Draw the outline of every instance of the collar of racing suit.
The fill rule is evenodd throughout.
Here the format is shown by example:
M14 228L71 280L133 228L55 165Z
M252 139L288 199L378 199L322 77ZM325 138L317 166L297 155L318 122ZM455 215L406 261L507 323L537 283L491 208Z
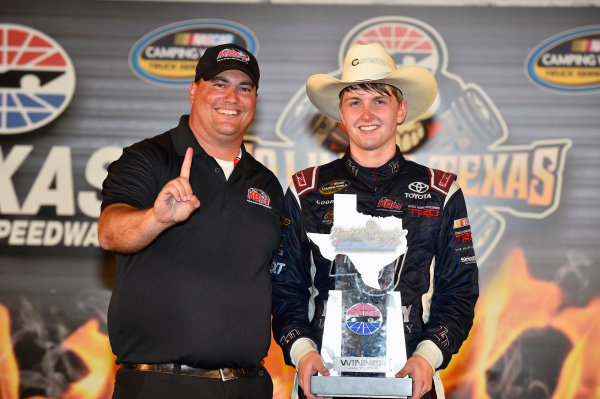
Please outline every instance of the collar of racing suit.
M396 147L396 154L389 160L384 163L380 166L375 168L365 167L361 165L353 159L349 147L343 157L344 165L355 177L359 176L371 182L375 182L387 180L394 176L397 172L401 171L406 161L398 147Z

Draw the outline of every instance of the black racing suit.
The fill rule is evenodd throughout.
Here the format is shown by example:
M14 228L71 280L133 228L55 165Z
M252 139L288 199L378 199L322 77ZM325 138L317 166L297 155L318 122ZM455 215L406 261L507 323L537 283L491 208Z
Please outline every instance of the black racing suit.
M378 217L392 216L402 218L402 228L407 230L407 252L398 263L403 263L394 276L394 289L401 292L407 355L411 356L419 342L431 339L441 351L443 359L438 368L444 368L466 339L473 322L475 304L478 297L478 272L464 197L455 180L455 175L426 167L405 159L397 148L396 156L379 168L365 168L356 163L348 151L342 158L321 166L300 171L293 176L293 182L285 194L281 217L282 243L275 255L271 272L273 287L273 332L275 340L281 345L286 363L291 365L290 350L292 345L300 336L312 339L320 349L323 330L324 312L329 290L334 289L335 275L331 261L323 257L317 245L308 238L307 233L329 234L333 224L333 193L357 195L357 212Z

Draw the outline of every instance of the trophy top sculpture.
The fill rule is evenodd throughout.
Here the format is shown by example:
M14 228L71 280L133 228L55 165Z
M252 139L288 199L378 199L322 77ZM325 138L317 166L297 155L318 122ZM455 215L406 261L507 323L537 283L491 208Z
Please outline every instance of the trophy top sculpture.
M318 246L323 256L328 259L333 261L338 254L343 254L349 257L366 284L374 288L378 287L377 280L381 269L397 259L407 251L407 230L402 230L402 220L395 217L379 217L360 214L356 209L357 202L356 195L348 194L334 194L334 215L333 226L330 234L308 233L309 238Z

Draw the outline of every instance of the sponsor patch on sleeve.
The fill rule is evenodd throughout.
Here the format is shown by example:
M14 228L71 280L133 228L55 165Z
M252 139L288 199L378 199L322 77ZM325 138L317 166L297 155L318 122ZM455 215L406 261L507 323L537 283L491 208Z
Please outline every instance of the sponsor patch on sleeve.
M459 232L455 232L455 236L457 240L458 243L461 244L471 243L473 242L472 238L472 234L470 229L466 230L464 230Z
M459 229L457 228L465 227L470 225L468 217L465 217L465 218L454 220L454 229Z
M296 191L299 197L305 194L316 190L316 178L319 167L312 167L298 172L292 176L293 181L296 188Z
M456 174L444 172L436 169L429 168L428 170L430 175L430 188L438 192L443 195L448 195L449 190L452 184L457 178Z

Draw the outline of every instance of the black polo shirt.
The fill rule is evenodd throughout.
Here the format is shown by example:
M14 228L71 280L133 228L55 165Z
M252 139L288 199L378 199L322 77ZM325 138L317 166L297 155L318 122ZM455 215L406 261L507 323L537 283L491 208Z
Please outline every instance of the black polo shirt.
M257 364L267 353L270 342L270 321L271 289L269 271L272 254L280 242L279 219L283 194L277 177L242 148L243 156L227 181L216 161L201 148L188 126L188 115L181 117L178 127L156 137L144 140L124 149L122 156L110 165L102 192L102 209L113 203L124 203L140 209L152 207L159 192L167 182L179 176L186 149L191 146L194 150L189 183L202 205L189 219L164 232L145 249L133 255L117 255L117 273L108 313L108 325L110 342L118 362L139 363L162 363L177 362L200 368L247 367Z

